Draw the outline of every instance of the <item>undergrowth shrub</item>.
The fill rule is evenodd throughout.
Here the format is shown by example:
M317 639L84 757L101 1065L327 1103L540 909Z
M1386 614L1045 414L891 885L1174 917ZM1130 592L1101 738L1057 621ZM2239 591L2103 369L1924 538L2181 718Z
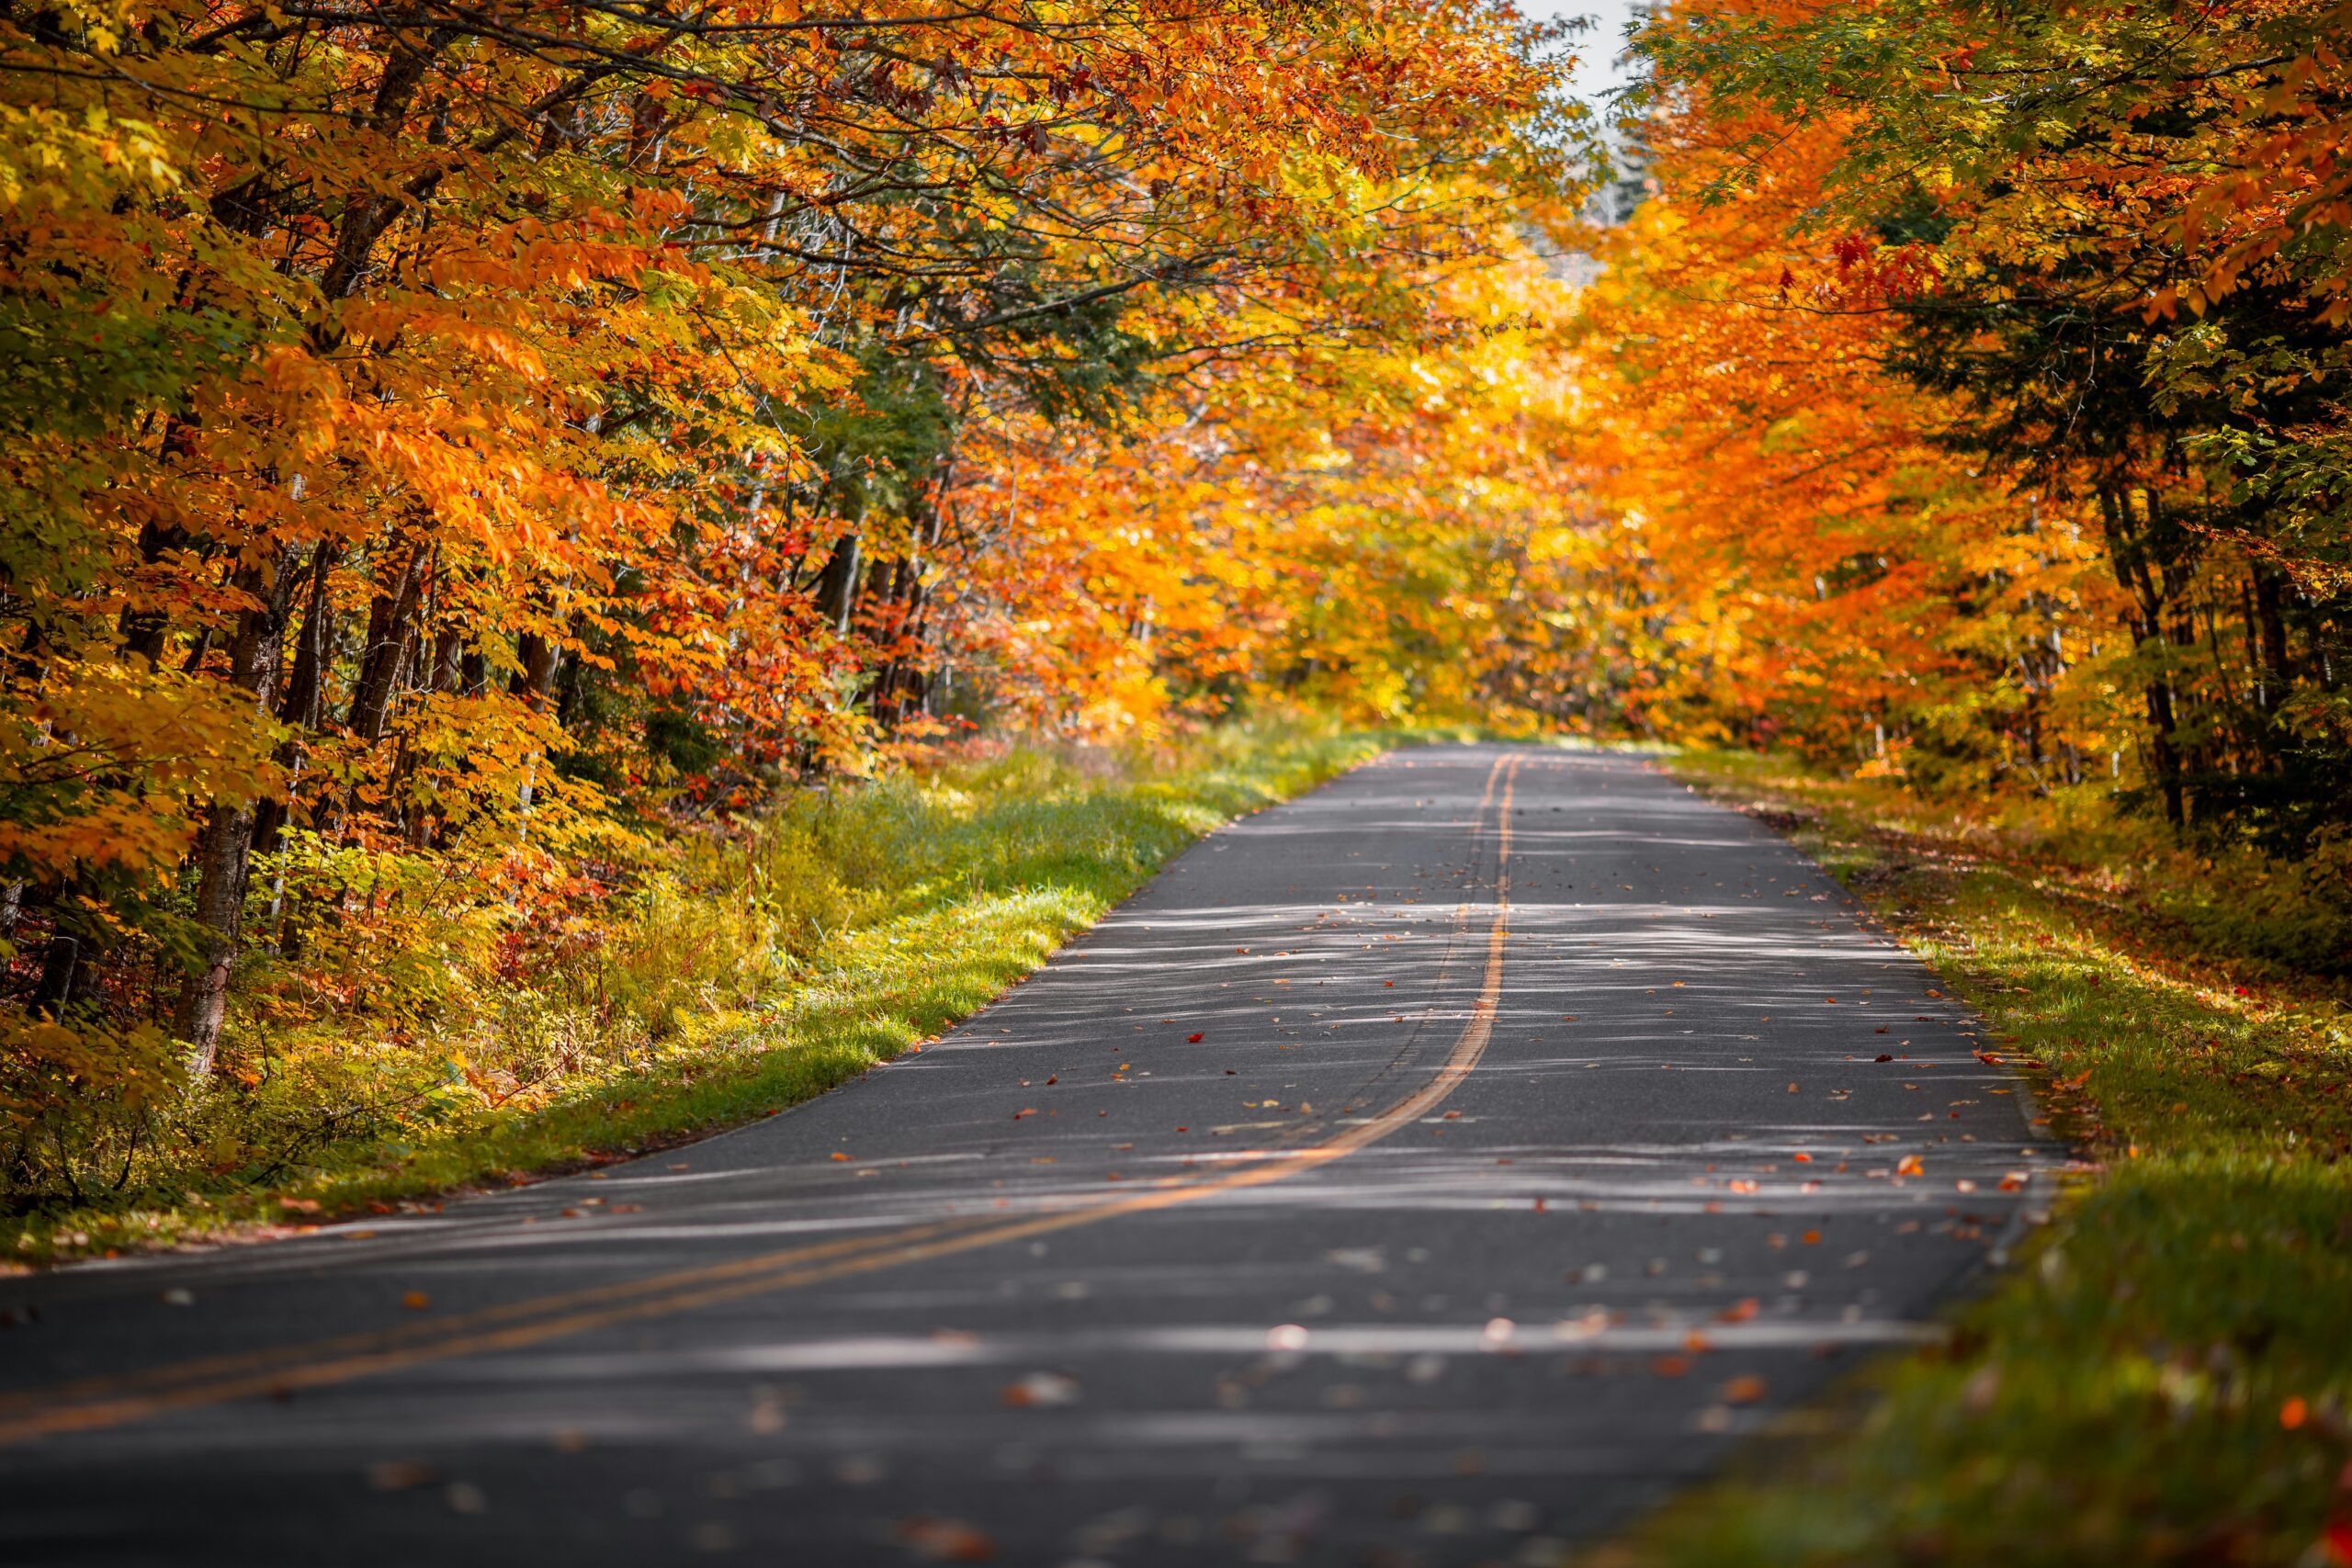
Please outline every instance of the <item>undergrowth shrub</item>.
M569 855L518 842L485 864L463 866L397 845L341 846L296 833L254 878L246 912L253 948L240 963L219 1076L190 1085L166 1033L151 1021L107 1030L92 1016L44 1041L10 1039L0 1085L12 1141L0 1149L6 1210L24 1226L42 1213L130 1212L224 1201L331 1168L394 1168L529 1118L586 1112L567 1147L594 1134L594 1123L786 1048L842 1050L832 1075L904 1043L908 976L940 977L968 1008L1136 884L1159 861L1233 812L1271 802L1379 749L1378 740L1293 724L1279 728L1234 727L1150 751L996 743L971 746L879 778L788 789L755 815L650 834L579 834Z

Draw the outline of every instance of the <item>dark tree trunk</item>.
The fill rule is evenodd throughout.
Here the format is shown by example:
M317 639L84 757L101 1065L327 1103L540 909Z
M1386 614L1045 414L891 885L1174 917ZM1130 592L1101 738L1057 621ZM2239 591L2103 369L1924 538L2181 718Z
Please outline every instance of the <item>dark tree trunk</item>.
M462 640L456 630L445 630L438 634L430 675L430 690L436 694L448 694L458 690L461 674Z
M201 963L184 984L175 1017L176 1032L191 1048L191 1071L200 1077L212 1072L225 1010L229 975L235 957L256 821L255 807L220 803L212 807L195 852L199 877L195 916L200 930ZM295 576L296 552L287 548L272 562L246 570L240 583L261 603L243 615L231 648L231 679L266 715L273 710L283 659L284 634Z
M2153 495L2150 499L2150 527L2136 526L2129 490L2103 486L2098 492L2111 567L2120 584L2132 598L2136 607L2129 624L2139 647L2165 640L2164 616L2174 575L2166 564L2149 561L2155 511ZM2144 688L2145 707L2152 731L2151 762L2164 797L2166 819L2177 829L2186 824L2186 804L2181 756L2176 739L2174 695L2168 674L2161 670L2149 677Z
M83 942L78 937L57 931L51 937L44 951L42 968L32 1000L32 1010L37 1016L55 1019L72 998L83 955Z
M2263 663L2270 681L2275 682L2282 695L2294 678L2284 614L2286 578L2277 568L2263 561L2253 565L2255 611Z
M146 659L151 664L162 662L168 645L172 626L167 616L154 611L124 611L119 629L127 650ZM151 520L141 525L137 544L144 565L156 566L167 553L190 548L195 541L176 526L159 526ZM184 427L176 418L166 428L164 444L167 453L185 446Z
M340 557L340 546L331 541L321 541L313 550L302 624L297 637L293 662L278 710L281 720L306 729L317 729L321 719L320 702L323 669L334 609L329 592L331 574Z
M850 628L855 610L863 552L859 535L854 531L841 536L819 577L815 592L816 605L838 635L845 636Z
M510 692L523 697L534 710L545 711L553 690L560 663L560 649L553 641L536 633L526 632L517 637L516 651L522 669L511 679Z
M337 233L334 252L321 281L321 291L328 300L342 300L356 293L366 277L375 243L408 207L401 194L391 190L355 191L347 201ZM461 35L455 29L443 27L411 43L405 37L392 47L368 117L376 129L388 134L401 126L434 60Z
M388 593L379 592L371 604L368 637L358 689L355 694L350 726L353 732L370 741L381 739L401 676L406 668L417 637L417 616L426 577L427 550L422 544L413 550Z

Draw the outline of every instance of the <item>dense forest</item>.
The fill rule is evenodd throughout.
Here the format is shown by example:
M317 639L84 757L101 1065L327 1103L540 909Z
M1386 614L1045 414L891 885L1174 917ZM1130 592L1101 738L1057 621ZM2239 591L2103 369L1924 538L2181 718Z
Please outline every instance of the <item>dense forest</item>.
M2279 863L2312 900L2352 907L2351 174L2344 5L1675 4L1640 30L1637 84L1598 118L1565 96L1566 50L1615 48L1485 0L925 0L876 13L820 0L9 4L0 5L0 845L6 974L0 1167L19 1206L82 1197L157 1169L277 1170L259 1125L316 1143L385 1113L369 1084L399 1085L407 1114L560 1093L589 1035L649 1047L845 922L860 886L913 874L824 846L810 807L1008 733L1148 748L1251 713L1314 711L1363 728L1464 722L1511 734L1781 747L1939 799L2071 798ZM680 957L676 994L620 986L680 952L678 900L726 881L743 894L734 966ZM512 1015L523 994L561 996L563 1028Z

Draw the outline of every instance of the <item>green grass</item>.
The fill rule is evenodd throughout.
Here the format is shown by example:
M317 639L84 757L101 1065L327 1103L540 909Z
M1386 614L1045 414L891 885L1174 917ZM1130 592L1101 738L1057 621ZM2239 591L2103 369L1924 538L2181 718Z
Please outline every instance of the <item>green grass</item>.
M2054 1128L2080 1149L2084 1168L2004 1278L1955 1313L1946 1345L1879 1364L1829 1402L1858 1417L1846 1435L1822 1440L1817 1412L1752 1447L1729 1480L1686 1496L1597 1555L1601 1562L1738 1568L1738 1564L2325 1564L2352 1562L2352 1028L2344 980L2288 967L2292 931L2271 929L2315 918L2271 886L2293 874L2217 879L2197 857L2144 834L2130 861L2100 861L2065 833L1958 826L1888 789L1814 778L1752 758L1692 753L1678 764L1687 778L1769 812L1872 906L1991 1022L2001 1050L2025 1072Z
M0 1256L22 1266L434 1201L447 1193L622 1157L773 1113L848 1079L978 1010L1130 893L1174 853L1222 822L1299 794L1396 743L1400 737L1237 726L1150 755L1029 749L797 797L750 831L711 840L607 913L586 943L570 930L549 933L524 965L460 975L435 1014L404 1021L385 1010L276 1028L258 1002L243 1014L228 1054L257 1081L164 1109L126 1164L135 1176L100 1201L46 1202L0 1221ZM269 994L266 967L253 976L256 998Z

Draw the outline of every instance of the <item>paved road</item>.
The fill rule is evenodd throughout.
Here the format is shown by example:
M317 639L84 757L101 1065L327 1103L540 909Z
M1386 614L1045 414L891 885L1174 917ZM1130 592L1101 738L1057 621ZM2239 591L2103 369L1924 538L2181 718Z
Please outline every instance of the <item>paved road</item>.
M1973 1054L1973 1021L1786 843L1633 761L1520 747L1408 750L1212 836L1024 986L947 1037L804 1108L675 1153L410 1217L231 1254L115 1265L0 1284L0 1302L39 1313L0 1337L0 1559L14 1563L644 1563L709 1558L777 1564L1547 1563L1705 1470L1736 1440L1872 1348L1916 1336L2042 1184L2018 1086Z

